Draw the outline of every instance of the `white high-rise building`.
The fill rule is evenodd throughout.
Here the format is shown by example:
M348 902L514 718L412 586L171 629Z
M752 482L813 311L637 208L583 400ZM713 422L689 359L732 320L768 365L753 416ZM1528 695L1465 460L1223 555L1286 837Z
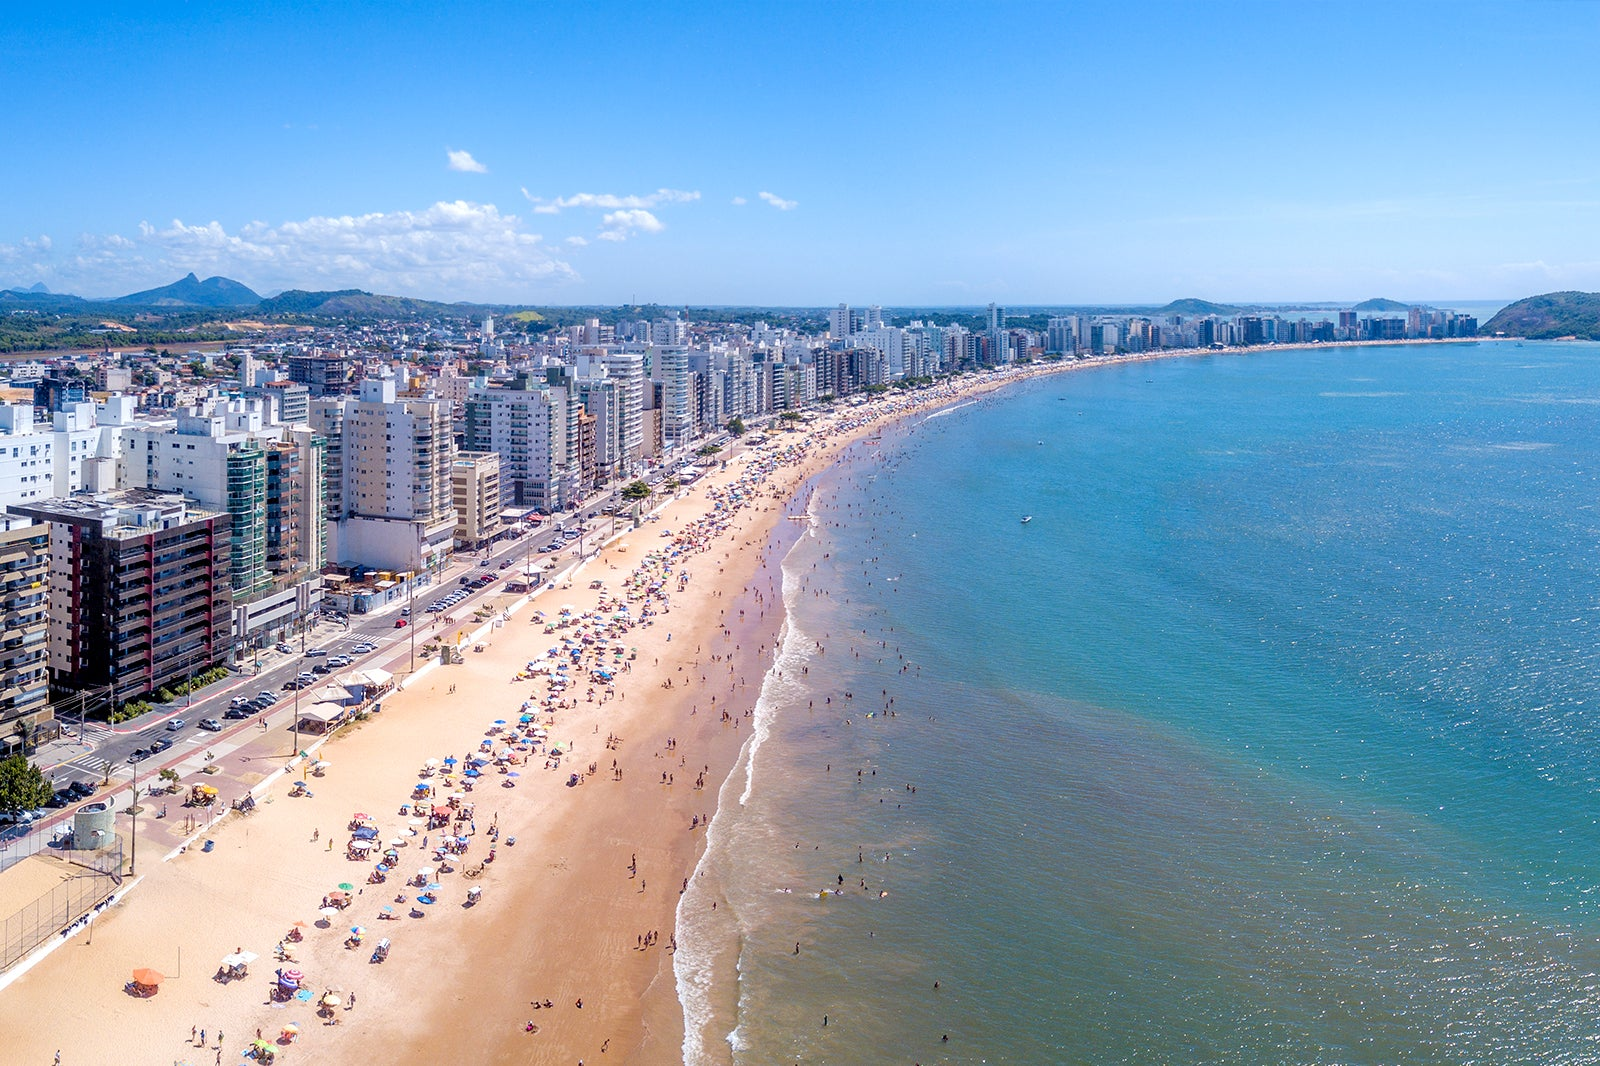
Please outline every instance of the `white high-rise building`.
M831 337L836 340L847 339L852 333L852 312L848 305L841 303L835 308L829 312L829 332Z
M654 354L654 379L663 383L662 426L663 439L668 448L684 444L693 437L693 409L688 352L681 348L657 348Z
M332 434L336 422L342 438L337 453L330 443L328 477L341 480L337 493L330 488L330 500L338 500L342 513L330 514L331 539L328 556L338 562L363 564L385 570L434 569L442 564L451 547L456 519L452 495L452 470L455 450L450 406L434 398L397 400L395 380L384 376L362 380L360 397L312 405L313 426Z
M531 382L524 378L514 388L474 388L466 403L466 446L469 451L498 453L501 457L500 480L503 506L531 507L550 514L571 505L576 485L577 473L569 445L573 435L569 423L569 398L565 389Z

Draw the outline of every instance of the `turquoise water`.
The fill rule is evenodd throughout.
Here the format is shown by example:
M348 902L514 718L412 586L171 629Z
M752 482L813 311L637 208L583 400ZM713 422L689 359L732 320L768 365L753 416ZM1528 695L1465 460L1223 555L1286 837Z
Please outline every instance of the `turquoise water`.
M1091 370L1027 384L888 433L817 487L813 528L784 561L792 626L757 713L764 740L724 792L703 869L680 914L680 977L689 973L690 1061L755 1063L1588 1062L1600 1060L1600 708L1596 701L1600 591L1600 347L1563 343L1337 349L1188 359Z

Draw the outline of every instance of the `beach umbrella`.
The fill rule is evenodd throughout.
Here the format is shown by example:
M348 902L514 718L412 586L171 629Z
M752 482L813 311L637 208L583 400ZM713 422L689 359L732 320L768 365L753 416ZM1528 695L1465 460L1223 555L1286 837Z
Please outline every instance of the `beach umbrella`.
M290 968L281 971L279 976L283 979L293 981L297 983L303 979L303 972L294 968Z
M445 765L453 766L457 764L458 761L456 757L451 756L444 759L443 761Z
M440 760L436 758L431 758L425 761L424 765L431 768L437 768L440 764Z
M430 866L420 867L418 874L419 878L429 879L435 874L435 868Z
M401 847L406 845L406 841L403 839L397 838L389 841L388 846L395 848Z
M340 996L332 993L323 996L321 1002L324 1006L335 1007L339 1006L342 1002Z
M257 1039L251 1042L252 1047L259 1052L268 1052L272 1051L272 1046L266 1039ZM283 1032L288 1033L288 1028L286 1025ZM299 1029L296 1029L296 1034L289 1035L297 1035Z
M512 778L516 778L520 776L519 772L513 771L509 771L505 776Z
M498 719L493 722L494 725L503 725L507 724L505 719Z
M339 908L330 906L330 907L323 908L318 912L326 917L331 917L339 913Z
M354 886L350 883L341 883L337 886L339 890L346 892L353 891Z
M357 925L351 927L350 932L356 935L364 935L365 931L364 927Z
M352 821L362 822L369 820L369 815L362 813L357 812L352 817Z
M164 979L164 975L158 971L150 968L141 968L133 971L132 976L134 983L145 986L158 986Z
M290 1022L281 1027L282 1034L293 1037L299 1034L300 1028L298 1024ZM257 1043L264 1043L264 1041L257 1041Z
M469 769L465 771L464 776L471 778L476 778L481 776L481 772L476 769Z
M410 826L420 826L425 824L425 820L418 818L412 818L407 821Z

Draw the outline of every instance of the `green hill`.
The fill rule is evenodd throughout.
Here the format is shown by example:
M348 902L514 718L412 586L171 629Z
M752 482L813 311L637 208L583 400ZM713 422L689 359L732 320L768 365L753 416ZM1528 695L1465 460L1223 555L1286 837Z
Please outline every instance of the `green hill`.
M1515 302L1503 308L1491 319L1480 327L1480 334L1491 335L1498 333L1531 339L1545 339L1573 336L1588 340L1600 340L1600 293L1566 291L1532 296Z
M200 281L192 271L185 277L169 285L124 296L107 302L118 304L164 307L209 307L213 308L254 307L262 298L248 287L230 279L216 276Z
M1242 309L1235 306L1215 303L1196 298L1185 298L1175 300L1159 309L1158 314L1165 315L1205 316L1210 315L1225 316L1237 314Z
M1412 305L1385 298L1374 298L1355 304L1352 310L1359 312L1401 312L1408 311Z

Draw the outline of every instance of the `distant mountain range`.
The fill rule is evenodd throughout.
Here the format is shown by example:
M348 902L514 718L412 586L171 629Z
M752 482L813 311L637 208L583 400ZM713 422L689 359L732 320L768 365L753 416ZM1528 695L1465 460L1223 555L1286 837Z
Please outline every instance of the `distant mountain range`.
M156 307L233 308L254 307L261 303L262 297L245 285L224 277L214 276L201 281L192 272L176 282L159 288L146 290L107 301L111 303Z
M1409 304L1385 298L1373 298L1356 304L1350 309L1359 312L1401 312L1408 311L1411 307L1420 305Z
M504 312L524 305L450 303L376 294L356 289L325 291L288 290L266 298L241 283L218 275L202 280L192 273L171 284L114 298L90 299L74 295L53 293L41 283L27 287L17 286L0 290L0 307L26 308L51 313L93 313L95 308L124 310L207 311L237 311L266 316L287 315L408 318Z
M1497 333L1530 339L1548 339L1562 337L1574 337L1587 340L1600 340L1600 293L1563 291L1524 298L1506 306L1480 327L1480 334L1492 336Z

